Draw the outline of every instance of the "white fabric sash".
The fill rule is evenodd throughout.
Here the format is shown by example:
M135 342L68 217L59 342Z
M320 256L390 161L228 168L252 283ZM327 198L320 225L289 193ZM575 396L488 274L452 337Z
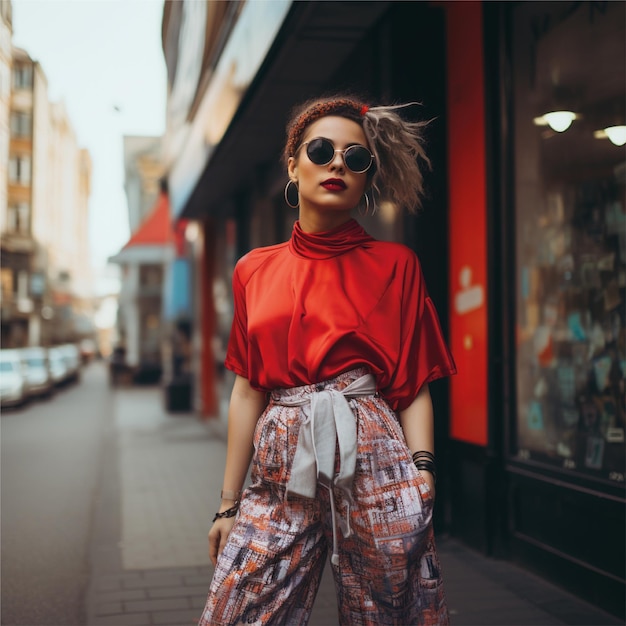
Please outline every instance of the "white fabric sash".
M338 520L344 537L348 537L351 533L349 521L349 506L352 502L352 486L356 467L357 445L357 433L355 417L348 402L349 399L374 395L376 391L375 378L369 373L355 380L342 390L320 388L302 397L285 396L274 397L274 403L285 406L302 407L303 419L300 427L297 444L290 475L286 488L286 495L291 493L308 498L315 498L318 482L330 490L330 497L334 527L336 520L333 490L338 489L348 504L348 516L346 520ZM338 474L334 476L336 444L339 449L340 465ZM336 539L334 535L333 563L336 559Z

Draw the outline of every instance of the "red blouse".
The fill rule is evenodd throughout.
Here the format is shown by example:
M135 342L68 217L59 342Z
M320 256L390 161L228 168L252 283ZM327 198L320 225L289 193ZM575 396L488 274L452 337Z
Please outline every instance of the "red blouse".
M444 340L435 308L427 292L419 262L413 251L401 244L374 240L354 219L325 233L306 233L295 223L291 239L285 243L253 250L238 261L233 276L235 313L225 363L226 367L248 380L254 389L265 391L321 382L360 366L366 366L376 378L379 391L395 411L409 406L425 383L456 373L456 366Z

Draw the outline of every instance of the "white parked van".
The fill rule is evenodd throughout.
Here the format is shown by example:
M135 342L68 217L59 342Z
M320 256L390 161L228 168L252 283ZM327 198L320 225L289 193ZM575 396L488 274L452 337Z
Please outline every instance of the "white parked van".
M63 357L67 371L67 378L69 381L76 382L80 380L82 362L79 347L73 344L64 344L56 347Z
M62 352L56 347L48 349L48 354L51 374L54 385L59 386L66 382L68 374L67 367Z
M30 347L20 350L22 359L26 367L26 380L27 394L30 396L46 396L50 394L54 386L49 365L47 349L42 347Z
M27 399L25 376L25 369L19 350L0 350L0 406L15 406L20 405Z

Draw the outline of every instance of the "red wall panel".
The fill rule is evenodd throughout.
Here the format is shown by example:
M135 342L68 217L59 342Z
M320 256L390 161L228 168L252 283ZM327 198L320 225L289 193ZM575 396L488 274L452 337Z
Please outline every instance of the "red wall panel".
M448 96L448 144L450 240L450 343L458 368L458 375L451 379L450 436L454 439L480 445L487 445L487 261L485 119L482 10L481 1L444 2L446 10Z
M203 247L200 265L201 279L200 285L201 293L201 319L200 319L202 339L201 366L201 375L200 380L202 405L200 414L204 417L214 417L219 416L219 404L217 394L216 369L213 339L216 327L216 314L214 302L215 250L215 240L216 236L214 222L208 219L203 226Z

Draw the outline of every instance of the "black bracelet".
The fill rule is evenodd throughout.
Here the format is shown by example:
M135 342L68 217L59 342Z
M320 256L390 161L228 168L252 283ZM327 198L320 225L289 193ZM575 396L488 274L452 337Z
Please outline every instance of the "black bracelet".
M435 463L435 459L434 454L428 451L416 451L412 456L414 462L421 458L424 458L429 460L433 463Z
M412 456L414 464L418 470L424 470L429 472L432 474L435 484L437 477L435 459L434 454L428 451L416 451Z
M237 513L239 509L239 503L236 503L235 505L225 510L226 511L216 513L212 521L214 522L218 519L226 518L230 518L234 517Z
M434 464L428 461L419 461L414 464L418 470L423 470L427 471L433 475L433 479L434 479L436 483L436 469Z

